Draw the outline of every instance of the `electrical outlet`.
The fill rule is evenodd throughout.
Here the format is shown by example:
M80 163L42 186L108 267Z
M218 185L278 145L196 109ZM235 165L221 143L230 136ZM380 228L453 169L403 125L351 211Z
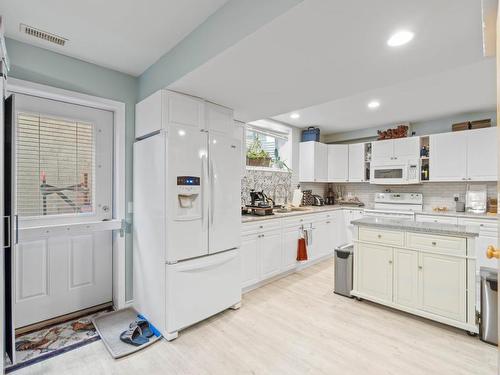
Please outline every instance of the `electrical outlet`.
M453 197L454 197L454 201L458 201L459 199L459 194L454 194Z

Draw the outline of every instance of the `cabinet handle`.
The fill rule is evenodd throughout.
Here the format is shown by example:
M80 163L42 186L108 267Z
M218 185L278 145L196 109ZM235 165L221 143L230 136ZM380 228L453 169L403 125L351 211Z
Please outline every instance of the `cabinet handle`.
M330 224L332 222L328 221L327 220L326 224Z
M266 235L262 234L261 237L264 237Z
M383 237L382 236L381 234L377 234L379 235L377 236L379 239Z
M423 268L420 264L418 267L419 270L422 270Z
M392 264L394 262L391 260L389 260L389 264Z
M434 246L438 245L437 244L437 243L433 241L432 244Z

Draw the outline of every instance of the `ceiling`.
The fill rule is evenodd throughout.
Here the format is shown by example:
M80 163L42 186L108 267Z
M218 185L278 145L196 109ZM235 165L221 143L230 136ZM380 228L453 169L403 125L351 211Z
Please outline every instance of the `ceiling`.
M299 126L319 125L330 133L396 121L414 121L434 116L438 117L454 111L472 111L495 104L495 63L482 57L481 20L480 1L460 0L405 0L339 1L305 0L298 5L168 87L205 98L234 108L237 119L244 121L273 117ZM401 28L409 29L416 33L414 40L407 45L397 48L388 47L385 43L392 33ZM378 98L382 104L377 111L367 112L366 100ZM294 123L287 115L279 116L297 110L304 116Z
M138 76L191 32L228 0L149 0L145 2L134 0L92 0L78 1L58 0L1 0L0 5L0 12L5 18L5 35L11 38L129 74ZM20 22L69 39L64 48L23 34L19 30Z

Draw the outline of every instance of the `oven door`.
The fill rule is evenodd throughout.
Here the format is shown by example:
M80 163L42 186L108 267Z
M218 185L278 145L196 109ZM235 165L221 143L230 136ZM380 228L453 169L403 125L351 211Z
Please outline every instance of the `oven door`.
M405 165L392 165L390 166L386 165L384 166L372 166L370 173L370 183L374 184L389 185L393 185L408 184L408 167Z

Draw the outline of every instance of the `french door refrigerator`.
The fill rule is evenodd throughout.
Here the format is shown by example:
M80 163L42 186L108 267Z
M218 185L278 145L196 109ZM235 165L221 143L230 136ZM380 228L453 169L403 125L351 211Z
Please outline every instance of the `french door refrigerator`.
M239 247L240 243L240 193L241 141L228 134L173 123L169 123L166 128L134 142L134 307L144 316L169 340L174 339L178 331L230 307L239 307L241 296Z

